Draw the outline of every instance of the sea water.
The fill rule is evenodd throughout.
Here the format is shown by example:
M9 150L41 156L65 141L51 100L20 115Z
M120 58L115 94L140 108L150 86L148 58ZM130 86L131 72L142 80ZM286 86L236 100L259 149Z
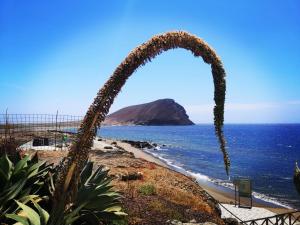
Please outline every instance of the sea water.
M296 191L293 182L293 174L296 160L300 162L300 124L260 124L258 125L224 125L224 132L227 142L227 148L231 160L230 177L227 176L224 167L222 154L219 149L218 141L215 135L213 125L175 126L119 126L103 127L98 131L98 135L108 138L148 141L158 143L159 147L146 151L163 160L172 167L178 170L189 174L200 180L204 180L224 187L233 188L229 179L233 177L248 177L252 179L253 183L254 196L277 205L293 208L300 208L300 196Z

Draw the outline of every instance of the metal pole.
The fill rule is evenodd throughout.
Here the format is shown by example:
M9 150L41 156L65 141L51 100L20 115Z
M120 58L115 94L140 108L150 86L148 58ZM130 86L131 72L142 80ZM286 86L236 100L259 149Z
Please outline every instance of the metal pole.
M235 186L235 208L237 205L237 191L236 184L234 184Z

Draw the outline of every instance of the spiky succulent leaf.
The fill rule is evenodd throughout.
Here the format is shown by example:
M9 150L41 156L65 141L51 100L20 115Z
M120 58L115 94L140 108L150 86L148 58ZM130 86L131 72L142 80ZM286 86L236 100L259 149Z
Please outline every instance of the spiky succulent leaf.
M47 191L48 187L48 183L50 183L50 178L49 174L51 169L52 169L52 165L48 165L44 162L36 163L37 157L36 155L32 156L26 156L13 164L5 154L0 159L0 170L6 175L2 177L0 171L0 178L1 182L0 189L0 222L5 219L4 214L10 214L15 213L18 208L18 206L14 200L16 200L25 205L28 201L46 199L43 195L48 195L49 191ZM36 197L39 195L40 197Z
M12 174L13 168L13 164L9 159L7 155L8 154L4 154L0 159L0 171L1 181L6 180L7 182L10 178Z
M86 165L83 169L80 175L80 182L81 184L85 184L91 176L93 167L93 162L89 161L88 161Z
M17 201L16 201L20 208L22 209L25 216L27 218L31 225L41 225L40 217L38 213L34 210L28 206L24 204Z
M13 225L30 225L30 224L27 218L23 216L21 216L14 214L6 214L6 217L13 220L14 220L18 222Z
M27 155L25 157L16 163L15 167L13 172L14 176L18 175L19 171L20 173L24 167L28 167L27 166L28 161L30 161L30 157L31 156Z
M102 165L93 173L93 162L87 162L85 167L80 175L79 187L76 200L73 206L69 211L65 213L64 220L64 224L83 224L80 222L84 222L84 224L98 224L102 221L111 221L112 217L115 220L119 220L128 214L121 212L122 209L120 204L120 200L121 196L119 193L112 191L111 180L108 176L108 172Z
M6 217L16 221L18 222L14 224L31 225L48 225L49 216L48 212L41 207L39 205L36 201L32 200L31 202L32 202L37 211L26 205L17 201L16 202L21 209L17 214L6 214Z
M41 225L46 225L48 223L49 217L49 213L47 211L40 207L38 203L34 201L32 201L35 207L38 211L40 217Z

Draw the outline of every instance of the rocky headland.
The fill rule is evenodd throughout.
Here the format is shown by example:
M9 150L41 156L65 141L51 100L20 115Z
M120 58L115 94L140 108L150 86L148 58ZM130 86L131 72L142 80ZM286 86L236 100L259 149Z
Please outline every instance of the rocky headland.
M102 125L195 125L189 118L184 107L175 102L173 99L161 99L152 102L143 104L126 107L115 112L107 116Z

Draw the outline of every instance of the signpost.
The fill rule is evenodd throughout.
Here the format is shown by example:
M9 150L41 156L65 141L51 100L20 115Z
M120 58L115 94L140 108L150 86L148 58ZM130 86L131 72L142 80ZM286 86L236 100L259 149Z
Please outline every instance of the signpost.
M235 187L235 207L237 204L238 201L238 207L245 208L252 208L252 183L250 179L248 178L238 178L234 179L233 183ZM245 198L250 199L250 205L244 204L242 206L241 202L241 198Z

